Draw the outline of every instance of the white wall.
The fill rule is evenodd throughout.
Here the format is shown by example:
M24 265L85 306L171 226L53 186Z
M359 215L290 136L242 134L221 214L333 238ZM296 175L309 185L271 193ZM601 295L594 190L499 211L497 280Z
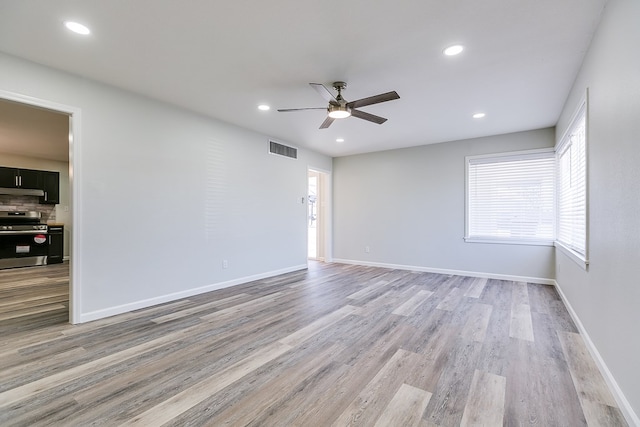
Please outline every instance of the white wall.
M64 241L64 257L70 256L70 233L72 229L71 218L69 207L70 206L69 191L69 162L64 162L28 157L4 153L0 153L0 165L21 168L26 168L39 170L56 171L60 173L60 203L54 206L55 211L56 223L62 223L65 225ZM34 197L34 202L38 199ZM49 205L40 205L43 206L51 206Z
M214 285L306 266L306 203L307 166L331 170L331 158L300 149L298 161L268 154L268 140L265 136L158 102L0 53L0 89L79 108L81 112L81 139L74 179L81 189L76 202L80 218L74 218L82 250L78 276L73 279L81 287L80 320L87 320L193 293ZM228 262L228 269L221 268L225 258Z
M419 267L433 271L450 270L497 277L502 275L551 280L554 276L554 248L547 246L535 246L471 243L464 243L465 205L465 156L549 147L554 145L554 129L538 130L403 149L343 157L334 159L334 259L362 263L385 264ZM369 246L371 252L365 253L364 246Z
M640 339L638 335L640 320L640 60L638 52L640 44L640 2L636 0L610 0L559 121L557 136L561 136L586 89L589 88L588 138L589 258L589 270L585 271L560 251L557 252L557 281L590 338L636 415L635 422L640 424L637 416L640 412Z

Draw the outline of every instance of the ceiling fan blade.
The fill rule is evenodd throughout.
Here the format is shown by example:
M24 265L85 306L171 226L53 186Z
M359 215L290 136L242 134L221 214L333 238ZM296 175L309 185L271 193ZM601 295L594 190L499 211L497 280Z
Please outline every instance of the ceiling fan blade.
M387 119L382 117L361 111L353 109L351 111L351 115L354 117L362 119L379 124L381 124L387 121Z
M296 111L315 110L327 110L327 108L325 107L313 107L309 108L305 108L285 109L279 109L276 111L281 112L289 112Z
M324 99L330 103L337 103L337 101L333 94L327 89L324 85L316 83L309 83L309 85L317 91Z
M327 128L332 124L335 119L331 117L327 116L326 118L319 128L319 129L323 129Z
M361 99L347 103L347 107L352 108L357 108L369 105L385 102L393 100L400 98L396 91L389 92L373 96Z

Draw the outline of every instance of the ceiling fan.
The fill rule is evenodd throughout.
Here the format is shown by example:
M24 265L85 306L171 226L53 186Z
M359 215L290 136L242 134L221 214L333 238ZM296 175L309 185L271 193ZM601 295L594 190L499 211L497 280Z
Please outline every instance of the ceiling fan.
M361 111L356 109L357 108L393 100L400 98L398 94L394 91L389 92L365 98L354 101L348 102L342 97L342 92L347 86L345 82L338 81L333 83L333 88L338 92L336 97L324 85L317 83L308 83L313 88L329 103L328 107L299 108L295 109L278 109L277 112L286 112L310 110L327 110L328 114L324 122L320 125L320 129L328 128L333 122L336 119L346 118L351 116L379 124L383 123L388 120L382 117Z

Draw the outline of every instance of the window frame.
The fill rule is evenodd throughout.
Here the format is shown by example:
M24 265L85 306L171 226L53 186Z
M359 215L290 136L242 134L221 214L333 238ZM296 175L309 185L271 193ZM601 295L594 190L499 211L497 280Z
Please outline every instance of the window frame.
M552 146L547 148L535 149L469 156L465 156L465 226L464 241L470 243L480 243L503 244L518 245L541 246L554 246L555 242L557 225L556 224L556 212L553 212L553 235L550 239L541 238L533 239L500 237L478 236L470 236L470 162L477 159L503 161L508 158L512 158L515 160L518 158L534 157L543 154L555 159L555 150ZM554 170L553 182L554 186L553 193L553 210L556 211L556 205L555 172Z
M570 259L578 264L582 269L587 270L589 263L589 156L589 117L588 88L580 101L561 137L556 142L555 148L556 154L556 187L560 179L558 164L560 160L559 153L568 151L567 144L570 144L570 135L584 115L584 187L585 217L584 254L577 251L559 240L560 235L559 231L560 219L559 197L556 197L556 239L553 245L562 252Z

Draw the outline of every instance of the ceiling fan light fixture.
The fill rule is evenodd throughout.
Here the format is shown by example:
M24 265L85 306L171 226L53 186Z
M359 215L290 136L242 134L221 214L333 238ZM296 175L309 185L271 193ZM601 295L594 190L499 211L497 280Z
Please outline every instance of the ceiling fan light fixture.
M346 87L346 82L337 81L332 84L337 93L336 97L325 85L318 83L309 83L329 104L326 108L320 107L285 109L278 109L278 112L285 112L309 110L326 110L327 116L318 129L326 129L337 119L347 118L351 116L377 124L382 124L388 120L382 117L359 110L360 107L371 105L398 99L400 98L396 91L392 91L349 102L344 99L341 93Z
M329 107L329 109L328 116L334 119L339 119L346 118L350 116L351 116L351 109L345 106L335 106L333 105Z

